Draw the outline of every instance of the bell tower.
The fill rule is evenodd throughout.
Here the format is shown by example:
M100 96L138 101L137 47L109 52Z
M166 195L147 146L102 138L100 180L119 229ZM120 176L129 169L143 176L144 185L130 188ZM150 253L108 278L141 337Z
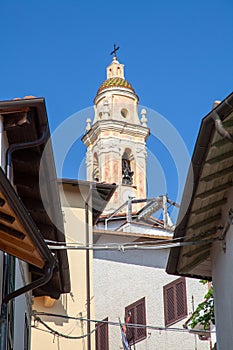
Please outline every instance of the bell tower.
M94 102L94 107L95 113L93 123L87 118L86 133L82 139L87 148L86 158L87 180L110 183L116 183L118 187L107 207L105 213L110 212L116 209L130 197L142 198L146 198L146 140L149 135L149 130L147 127L146 110L142 108L140 120L138 113L138 97L130 83L124 78L124 65L118 62L116 55L117 48L114 44L113 56L113 60L106 70L107 74L107 79L102 83L97 92Z

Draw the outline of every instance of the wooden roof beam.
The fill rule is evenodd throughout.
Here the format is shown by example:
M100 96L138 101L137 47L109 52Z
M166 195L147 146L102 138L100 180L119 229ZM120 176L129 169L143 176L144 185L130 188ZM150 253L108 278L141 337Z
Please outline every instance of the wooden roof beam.
M208 182L217 178L221 177L225 175L227 175L233 172L233 165L232 165L228 167L220 170L211 174L201 178L200 181L207 182Z
M208 159L207 159L205 163L210 164L215 164L219 162L227 159L233 157L233 150L229 151L225 153L220 154L212 158Z
M3 233L7 233L7 234L17 238L21 240L23 240L25 238L25 234L22 232L11 227L5 225L1 223L0 224L0 233L5 232Z
M19 247L23 250L26 250L28 252L32 252L36 249L32 246L34 245L29 244L23 240L17 238L2 231L1 230L0 242L4 243L7 242L11 245L15 245Z
M215 215L203 220L191 225L188 225L188 229L196 229L204 226L209 224L213 222L216 222L220 220L222 216L221 213L219 213Z
M202 239L206 239L208 237L215 235L219 229L219 227L218 226L214 226L209 229L203 232L203 231L197 234L188 234L187 238L185 238L185 242L194 241L196 241Z
M187 257L188 258L192 256L193 255L195 255L203 252L210 249L210 248L212 244L213 243L209 243L196 247L198 248L192 249L188 249L190 250L186 253L182 254L183 257Z
M217 194L217 193L225 190L231 187L233 183L232 184L232 180L215 187L215 186L211 189L207 191L205 191L196 195L196 198L202 198L200 199L208 198L209 196Z
M223 205L227 202L227 198L225 197L220 200L216 201L215 201L203 207L201 207L197 209L192 211L191 213L195 215L201 214L217 207Z
M205 260L209 257L209 250L205 251L199 255L189 263L184 266L179 268L179 273L190 273L191 268L192 269Z

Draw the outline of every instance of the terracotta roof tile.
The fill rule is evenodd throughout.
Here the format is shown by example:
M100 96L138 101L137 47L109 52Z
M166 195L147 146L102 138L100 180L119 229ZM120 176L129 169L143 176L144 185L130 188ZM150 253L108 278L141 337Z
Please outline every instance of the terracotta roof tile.
M112 87L118 87L130 89L131 91L135 92L133 88L129 82L122 78L118 77L113 77L108 79L103 82L97 92L98 95L102 90Z

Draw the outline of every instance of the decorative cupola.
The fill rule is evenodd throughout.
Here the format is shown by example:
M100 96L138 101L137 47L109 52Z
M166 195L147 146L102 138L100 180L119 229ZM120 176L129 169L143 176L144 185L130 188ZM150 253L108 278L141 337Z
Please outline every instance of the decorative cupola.
M87 170L87 180L111 183L116 183L118 187L106 210L108 212L115 210L130 197L142 198L146 198L146 140L149 134L149 130L147 127L146 111L144 108L141 113L142 117L140 122L138 114L138 97L130 83L124 78L124 65L117 60L116 53L118 49L114 44L113 57L112 63L106 68L107 78L100 86L94 100L94 108L95 112L93 125L89 118L87 121L86 133L82 139L87 148L86 162Z

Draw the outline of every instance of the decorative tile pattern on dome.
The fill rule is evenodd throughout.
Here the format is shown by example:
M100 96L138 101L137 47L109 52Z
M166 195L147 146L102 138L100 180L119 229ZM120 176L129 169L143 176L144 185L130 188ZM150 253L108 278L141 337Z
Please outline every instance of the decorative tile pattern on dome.
M120 87L127 88L133 91L134 93L134 90L129 82L128 83L125 79L117 77L113 77L115 78L106 79L108 80L104 81L98 90L97 94L101 92L104 89L112 87Z

